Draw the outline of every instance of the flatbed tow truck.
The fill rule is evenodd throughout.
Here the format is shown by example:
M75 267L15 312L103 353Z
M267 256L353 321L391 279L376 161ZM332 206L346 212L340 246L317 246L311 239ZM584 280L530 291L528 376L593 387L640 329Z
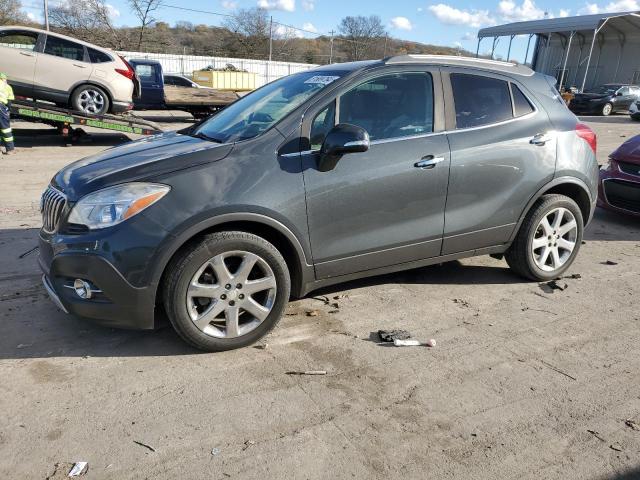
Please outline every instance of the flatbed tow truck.
M27 121L47 124L56 127L68 146L74 143L87 134L82 127L90 127L137 135L151 135L163 132L161 127L155 123L130 115L113 115L89 116L80 112L58 107L53 105L22 98L16 98L11 104L10 109L12 117Z

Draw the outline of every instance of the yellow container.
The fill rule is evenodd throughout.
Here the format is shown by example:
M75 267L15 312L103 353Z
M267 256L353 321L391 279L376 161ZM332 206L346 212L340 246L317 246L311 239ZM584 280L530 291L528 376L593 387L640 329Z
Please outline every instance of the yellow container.
M193 80L200 85L220 90L237 91L249 91L256 89L256 80L257 74L246 72L220 71L214 71L201 70L193 72Z

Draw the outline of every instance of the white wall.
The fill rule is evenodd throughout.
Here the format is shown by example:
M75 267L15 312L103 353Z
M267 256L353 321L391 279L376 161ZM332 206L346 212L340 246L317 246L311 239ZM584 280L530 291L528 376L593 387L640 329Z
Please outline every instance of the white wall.
M200 70L212 65L216 69L222 69L228 64L233 64L236 68L257 74L256 86L261 86L269 82L290 74L311 69L317 66L313 64L278 62L270 62L263 60L244 59L221 57L216 57L185 55L178 55L155 53L147 53L124 51L117 52L128 59L150 59L159 61L165 73L177 73L191 75L194 70Z

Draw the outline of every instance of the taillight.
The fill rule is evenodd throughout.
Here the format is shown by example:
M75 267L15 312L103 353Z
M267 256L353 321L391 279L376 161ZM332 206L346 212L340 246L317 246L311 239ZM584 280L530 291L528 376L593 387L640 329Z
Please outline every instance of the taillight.
M588 126L579 122L575 127L575 131L578 136L586 141L592 150L595 155L596 152L597 144L597 140L595 132Z
M123 62L127 68L125 69L120 69L116 68L115 71L120 74L131 80L135 79L135 72L131 65L126 61L124 57L120 56L120 58Z

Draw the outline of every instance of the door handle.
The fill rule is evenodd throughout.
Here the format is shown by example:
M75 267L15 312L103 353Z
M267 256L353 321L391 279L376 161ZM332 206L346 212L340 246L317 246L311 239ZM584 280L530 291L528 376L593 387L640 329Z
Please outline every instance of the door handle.
M531 139L529 143L533 145L540 146L544 146L547 142L551 140L551 137L545 134L540 133L538 134L537 134Z
M33 57L34 55L33 53L22 51L18 52L22 55L30 57Z
M87 66L86 65L78 64L74 64L76 63L72 64L76 67L81 68L87 68Z
M414 167L419 168L423 170L430 169L434 168L437 164L442 162L446 159L443 157L436 157L433 155L427 155L419 161L414 164Z

